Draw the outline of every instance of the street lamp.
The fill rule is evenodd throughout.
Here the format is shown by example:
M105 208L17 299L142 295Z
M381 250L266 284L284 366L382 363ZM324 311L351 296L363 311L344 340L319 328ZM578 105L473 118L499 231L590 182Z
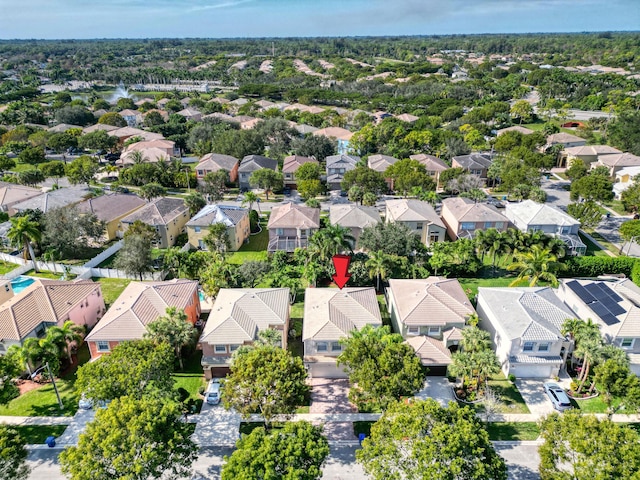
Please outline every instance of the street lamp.
M44 366L42 366L34 371L31 375L31 379L35 378L36 375L41 371L46 368L51 379L56 395L58 402L58 403L60 410L63 410L64 408L59 392L56 385L54 377L51 372L50 365L49 367L49 362L46 362Z

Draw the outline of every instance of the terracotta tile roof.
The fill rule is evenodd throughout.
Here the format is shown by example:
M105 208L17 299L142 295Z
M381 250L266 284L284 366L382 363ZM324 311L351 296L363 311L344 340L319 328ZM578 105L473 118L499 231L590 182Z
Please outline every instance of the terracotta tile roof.
M290 202L280 206L273 207L272 212L267 227L268 229L277 228L298 228L302 229L319 228L319 223L320 209L302 206Z
M528 128L516 125L517 126L513 126L497 130L497 136L499 136L503 134L511 131L515 131L525 135L527 135L535 133L534 130L528 129Z
M151 202L122 219L122 223L132 223L139 220L149 225L165 225L175 218L181 216L184 212L188 212L188 208L184 202L184 200L180 198L162 197Z
M96 124L91 126L90 126L83 129L83 134L91 133L97 131L101 130L109 132L112 131L120 129L118 128L120 127L104 124Z
M378 154L374 154L369 156L367 160L369 168L370 168L376 171L384 173L388 167L396 163L399 159L391 156Z
M552 134L547 137L547 144L562 144L569 143L582 142L586 143L586 140L578 136L562 132L558 133Z
M409 156L411 159L416 160L423 164L428 171L442 172L450 167L441 159L435 156L426 154L418 154Z
M405 342L414 349L422 364L426 366L436 366L449 365L451 362L451 352L443 345L443 341L427 336L416 336L407 339Z
M127 194L114 193L91 198L77 205L80 212L94 214L101 220L108 222L118 218L147 204L145 200L133 194Z
M198 287L198 282L184 279L175 279L170 281L160 282L131 282L114 302L104 316L87 336L86 341L119 341L140 339L146 331L146 325L154 321L159 317L165 315L167 307L175 307L183 310L191 304Z
M221 289L214 304L200 340L210 344L230 344L237 345L255 340L259 331L275 326L285 325L289 317L289 288L255 288L253 289Z
M283 173L292 173L296 171L302 165L306 163L314 163L318 166L318 162L315 158L295 155L291 155L286 157L285 157L282 170Z
M477 203L470 199L458 197L443 199L443 209L449 210L458 222L504 222L508 224L509 220L497 210L494 206L483 203Z
M321 135L330 138L335 138L339 140L350 140L353 135L350 131L340 127L328 127L324 128L314 131L313 135L317 136Z
M307 288L305 292L304 315L302 340L338 340L349 335L350 331L362 329L365 325L382 326L382 321L375 292L372 287L347 287L342 289L326 288Z
M238 158L228 155L213 153L209 153L202 157L197 165L196 169L209 170L213 171L224 170L231 171L239 162Z
M164 148L152 147L151 148L133 149L125 151L119 159L115 163L119 165L131 165L135 163L135 152L140 152L145 163L170 162L170 157Z
M89 280L75 282L43 279L38 279L24 290L0 305L0 339L21 340L43 322L56 323L61 320L65 320L69 312L95 291L100 289L100 284Z
M333 225L339 225L348 228L365 228L381 222L381 217L376 207L363 206L357 205L350 204L346 205L330 205L330 223Z
M428 202L412 199L399 199L395 200L386 200L387 221L400 222L426 222L446 228L442 221L433 208Z
M631 153L627 152L628 153L613 154L603 155L598 158L598 162L607 166L614 167L620 166L624 167L631 166L640 166L640 156L637 156Z

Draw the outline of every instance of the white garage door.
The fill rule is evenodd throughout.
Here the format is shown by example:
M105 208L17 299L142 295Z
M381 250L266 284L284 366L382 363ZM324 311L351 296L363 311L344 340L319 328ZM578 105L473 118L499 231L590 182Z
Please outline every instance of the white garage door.
M534 365L512 364L511 366L510 373L514 374L518 378L550 378L558 373L558 366L552 364L542 365Z
M315 378L348 378L347 374L339 367L332 363L314 363L309 365L309 373L310 377Z

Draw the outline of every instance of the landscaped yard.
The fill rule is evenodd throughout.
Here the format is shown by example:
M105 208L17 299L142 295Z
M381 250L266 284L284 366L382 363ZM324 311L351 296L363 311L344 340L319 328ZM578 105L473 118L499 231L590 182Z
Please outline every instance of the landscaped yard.
M304 302L296 302L291 307L289 331L295 330L295 335L293 338L289 335L287 349L292 355L302 357L304 353L302 338L302 330L304 307Z
M611 252L616 256L620 253L618 248L610 242L597 232L593 231L588 231L589 234L595 239L604 247Z
M30 270L23 275L29 276L48 279L59 280L64 274L64 272L58 272L44 271L42 270L36 273L34 270ZM74 274L68 274L66 279L72 279L77 276Z
M199 392L200 387L205 387L206 384L201 363L202 354L202 350L197 350L188 358L184 358L185 371L177 371L171 375L175 382L175 389L183 388L190 394L189 398L200 402L201 406L202 398Z
M530 412L516 386L507 380L501 372L500 374L492 378L488 382L489 386L498 396L501 402L500 412L507 414L528 414ZM471 406L479 412L483 412L484 408L482 403L478 403Z
M377 299L379 306L380 311L383 325L387 325L392 328L390 316L387 306L385 296L381 294L377 295Z
M487 425L486 428L489 434L490 440L495 441L519 441L536 440L540 434L539 426L534 422L495 422Z
M465 293L467 293L468 297L473 299L478 294L478 287L508 287L511 282L515 279L515 276L511 276L507 277L485 278L459 278L459 281Z
M4 275L17 268L19 265L2 261L0 261L0 275Z
M589 256L604 256L608 257L610 255L604 250L603 250L586 237L583 233L579 233L579 236L583 243L587 246L586 255Z
M266 226L266 221L262 220L261 225L262 231L249 237L249 242L242 245L238 251L231 254L227 257L227 262L233 264L242 264L248 261L266 261L268 257L267 249L269 241L269 235Z
M101 284L102 293L107 309L113 303L126 287L132 280L130 279L106 278L99 278L95 277L91 279L98 282Z
M593 398L582 400L572 400L572 403L579 408L582 413L607 413L608 408L604 401L603 402L603 398L600 394L599 396ZM616 407L618 406L621 400L614 397L613 402L613 406ZM628 413L623 410L620 410L615 413L623 414Z
M10 427L17 430L26 442L28 444L44 444L47 437L51 436L58 437L64 432L67 427L66 425L13 425Z

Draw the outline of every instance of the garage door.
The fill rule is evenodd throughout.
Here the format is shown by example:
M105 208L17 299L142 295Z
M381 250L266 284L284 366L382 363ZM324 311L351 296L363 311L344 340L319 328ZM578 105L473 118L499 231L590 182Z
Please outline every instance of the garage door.
M343 370L332 363L311 363L308 368L309 374L312 378L348 378L347 374Z
M511 367L510 373L514 374L517 378L550 378L558 373L558 366L553 364L541 365L534 365L512 364Z

